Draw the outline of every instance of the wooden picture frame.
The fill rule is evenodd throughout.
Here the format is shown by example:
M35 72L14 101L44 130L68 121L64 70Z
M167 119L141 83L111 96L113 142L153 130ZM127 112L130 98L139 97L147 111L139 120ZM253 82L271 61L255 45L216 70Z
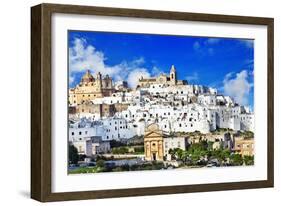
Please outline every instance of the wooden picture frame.
M31 8L31 198L44 202L101 198L120 197L182 193L228 190L259 188L273 187L274 181L274 85L273 56L274 20L271 18L251 17L207 14L144 10L96 7L69 5L45 4L41 4ZM143 188L88 191L53 193L51 189L52 182L51 163L52 158L51 125L52 120L51 109L51 103L52 97L51 86L51 18L54 13L62 13L82 15L89 15L146 18L176 20L199 22L214 22L240 24L261 25L267 26L267 81L268 79L267 90L268 94L267 99L267 115L268 119L267 126L267 179L260 181L251 181L224 183L188 185L174 186L176 185L167 186Z

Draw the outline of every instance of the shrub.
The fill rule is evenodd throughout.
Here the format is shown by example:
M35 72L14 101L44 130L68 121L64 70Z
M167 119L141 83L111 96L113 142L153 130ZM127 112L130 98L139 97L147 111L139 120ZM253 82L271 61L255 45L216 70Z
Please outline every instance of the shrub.
M69 145L69 154L68 152L69 158L69 162L72 164L77 164L79 159L78 151L76 147L72 145Z
M105 161L100 159L100 160L97 161L96 166L100 167L104 167L105 165Z
M245 164L248 165L254 165L254 156L244 156L243 159Z

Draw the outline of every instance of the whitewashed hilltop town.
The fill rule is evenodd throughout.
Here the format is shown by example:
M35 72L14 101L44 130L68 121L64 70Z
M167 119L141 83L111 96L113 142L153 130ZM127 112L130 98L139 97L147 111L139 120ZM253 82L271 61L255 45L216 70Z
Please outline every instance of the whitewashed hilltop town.
M161 74L156 77L146 78L140 77L136 88L130 88L125 81L114 82L110 76L97 73L94 77L89 70L83 76L79 84L69 90L68 102L69 106L69 173L87 173L121 171L126 171L204 167L237 166L254 165L254 114L247 106L237 104L232 97L219 94L215 88L199 85L193 85L184 80L178 80L176 68L172 64L169 74Z

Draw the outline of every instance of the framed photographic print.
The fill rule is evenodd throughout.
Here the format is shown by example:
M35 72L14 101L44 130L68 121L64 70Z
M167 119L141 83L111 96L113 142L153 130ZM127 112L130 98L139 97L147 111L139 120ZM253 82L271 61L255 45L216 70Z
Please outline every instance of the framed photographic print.
M273 158L274 150L273 137L274 133L273 48L273 19L269 18L143 10L65 5L41 4L31 8L31 94L31 197L42 202L68 200L195 192L242 189L273 187L274 171Z

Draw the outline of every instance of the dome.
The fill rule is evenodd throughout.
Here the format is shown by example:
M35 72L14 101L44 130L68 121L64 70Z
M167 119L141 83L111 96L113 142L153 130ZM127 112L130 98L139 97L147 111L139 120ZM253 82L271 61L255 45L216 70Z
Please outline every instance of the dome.
M91 74L89 70L88 69L82 78L82 82L88 83L89 82L93 82L94 80L94 78Z

